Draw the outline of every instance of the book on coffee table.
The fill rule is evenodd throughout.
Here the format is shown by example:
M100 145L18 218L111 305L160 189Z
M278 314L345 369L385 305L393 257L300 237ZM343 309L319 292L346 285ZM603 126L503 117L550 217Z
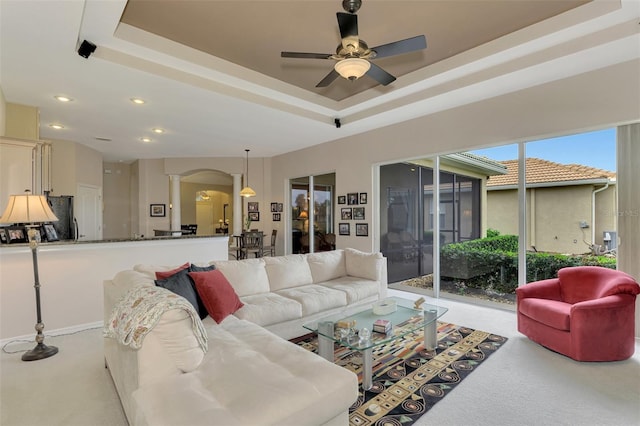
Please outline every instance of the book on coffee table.
M392 327L392 325L390 321L385 319L378 319L374 321L373 326L373 331L376 332L386 334L390 332Z

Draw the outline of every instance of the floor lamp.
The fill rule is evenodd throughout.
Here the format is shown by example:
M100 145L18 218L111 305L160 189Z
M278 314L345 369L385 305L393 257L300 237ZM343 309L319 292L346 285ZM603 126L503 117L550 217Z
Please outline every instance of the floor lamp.
M22 357L22 361L30 361L44 359L55 355L58 351L57 347L45 345L43 332L44 326L41 316L40 291L40 287L38 270L37 251L39 238L35 238L39 231L35 225L45 222L59 221L52 211L44 195L32 195L28 189L23 195L11 195L5 211L0 219L0 223L18 223L25 224L28 228L27 234L32 254L34 278L35 284L37 322L35 328L37 334L35 339L37 344L35 348L24 353Z

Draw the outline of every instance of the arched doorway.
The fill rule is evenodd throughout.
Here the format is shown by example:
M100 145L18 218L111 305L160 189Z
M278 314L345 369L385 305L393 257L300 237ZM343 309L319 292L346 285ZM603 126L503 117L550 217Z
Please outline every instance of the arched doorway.
M209 235L233 233L233 177L227 173L216 170L194 170L180 177L180 191L181 227L195 229L196 235Z

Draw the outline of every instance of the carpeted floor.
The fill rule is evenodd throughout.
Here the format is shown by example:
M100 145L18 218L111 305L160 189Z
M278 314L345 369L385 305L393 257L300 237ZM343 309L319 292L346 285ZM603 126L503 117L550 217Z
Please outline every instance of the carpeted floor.
M369 390L360 392L358 399L350 409L350 426L377 425L411 425L453 390L484 361L507 341L505 337L448 323L438 322L438 347L434 350L425 350L423 343L424 335L421 331L409 334L391 343L373 348L373 387ZM335 350L336 363L358 374L360 383L362 379L362 355L358 352L336 345ZM305 348L317 353L317 336L307 335L292 341Z
M428 298L429 303L437 303L449 309L442 320L456 324L471 326L478 330L487 330L509 338L505 345L465 379L463 383L429 410L412 426L541 426L637 426L640 421L640 343L636 343L636 353L629 360L606 363L580 363L548 350L532 342L517 332L515 314L511 311L444 299L438 301ZM33 341L11 344L0 355L0 425L5 426L127 426L126 421L108 371L104 367L102 330L98 328L70 335L47 337L47 343L59 347L60 351L56 356L36 362L22 362L20 349L32 349ZM388 295L409 298L418 296L390 289Z

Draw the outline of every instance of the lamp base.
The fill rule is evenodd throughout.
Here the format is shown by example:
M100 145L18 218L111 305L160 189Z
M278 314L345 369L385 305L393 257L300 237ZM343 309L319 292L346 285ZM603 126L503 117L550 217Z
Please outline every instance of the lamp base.
M43 343L38 343L35 348L26 352L22 356L22 361L31 361L44 359L52 356L58 353L58 348L54 346L48 346Z

